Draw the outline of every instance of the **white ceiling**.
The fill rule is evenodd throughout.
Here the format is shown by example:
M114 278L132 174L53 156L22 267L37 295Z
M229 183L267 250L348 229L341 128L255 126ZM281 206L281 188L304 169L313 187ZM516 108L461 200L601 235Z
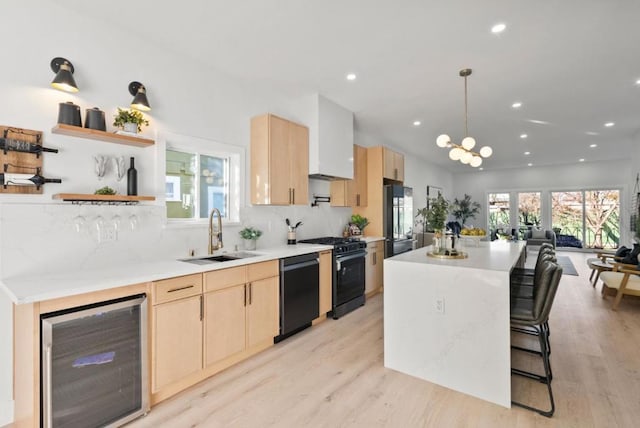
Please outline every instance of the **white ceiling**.
M638 131L640 107L640 56L637 45L640 40L640 0L566 0L560 1L480 0L315 0L193 0L178 3L141 0L130 2L109 2L108 7L97 8L94 3L78 0L56 0L59 4L103 20L174 52L179 52L229 75L261 82L296 97L318 92L355 112L357 132L382 138L386 143L459 172L467 172L472 168L449 160L447 151L434 145L437 135L447 133L458 143L464 135L464 82L457 72L466 67L474 69L469 81L469 133L482 145L492 145L495 154L483 163L486 170L558 164L625 158ZM491 34L490 28L502 21L508 28L500 35ZM353 83L344 78L349 71L359 76ZM510 108L514 100L524 103L518 111ZM616 122L614 127L604 128L604 122ZM533 124L529 120L545 121L549 124ZM414 120L422 121L420 128L412 125ZM518 137L523 133L529 134L525 141Z

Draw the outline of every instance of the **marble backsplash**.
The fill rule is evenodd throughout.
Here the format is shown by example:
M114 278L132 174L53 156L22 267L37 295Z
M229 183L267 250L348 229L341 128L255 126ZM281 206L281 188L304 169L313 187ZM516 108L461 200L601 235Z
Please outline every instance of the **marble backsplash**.
M165 206L159 205L117 206L104 205L38 204L6 203L0 205L0 278L77 269L90 269L112 264L116 269L120 265L157 259L187 257L192 249L198 255L206 255L208 238L208 225L202 223L195 225L177 225L166 222ZM249 206L241 209L239 225L224 225L223 230L224 252L242 248L242 241L238 233L243 226L253 226L263 231L263 236L258 240L257 249L287 244L285 217L304 224L298 228L297 239L331 235L340 235L351 213L351 208L332 208L325 202L316 207L306 206L276 207L266 206Z

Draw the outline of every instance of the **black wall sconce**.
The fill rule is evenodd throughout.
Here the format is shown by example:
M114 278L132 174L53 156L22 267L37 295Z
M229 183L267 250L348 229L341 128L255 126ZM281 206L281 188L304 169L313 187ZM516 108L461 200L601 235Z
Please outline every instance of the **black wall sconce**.
M74 67L66 58L56 57L51 61L50 66L53 71L56 75L52 81L51 86L59 90L76 93L79 90L73 76L74 71Z
M146 94L146 89L144 85L139 82L134 81L129 84L129 91L131 95L134 95L134 98L131 103L131 107L138 110L143 111L150 111L151 109Z

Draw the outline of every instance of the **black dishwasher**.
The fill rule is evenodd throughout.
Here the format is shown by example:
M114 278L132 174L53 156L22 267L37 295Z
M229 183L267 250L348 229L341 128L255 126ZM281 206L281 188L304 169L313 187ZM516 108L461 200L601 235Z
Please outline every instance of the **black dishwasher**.
M312 253L280 259L280 335L274 338L274 342L278 342L310 326L312 321L319 316L319 253Z

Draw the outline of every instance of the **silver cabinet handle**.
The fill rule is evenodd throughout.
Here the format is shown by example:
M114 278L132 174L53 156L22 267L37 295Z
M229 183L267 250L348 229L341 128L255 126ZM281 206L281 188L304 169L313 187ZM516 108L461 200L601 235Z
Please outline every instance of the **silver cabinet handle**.
M45 382L45 390L43 396L43 423L45 428L48 428L52 426L51 404L52 386L51 372L52 370L52 364L51 345L47 345L45 349L45 365L43 368L43 374Z

